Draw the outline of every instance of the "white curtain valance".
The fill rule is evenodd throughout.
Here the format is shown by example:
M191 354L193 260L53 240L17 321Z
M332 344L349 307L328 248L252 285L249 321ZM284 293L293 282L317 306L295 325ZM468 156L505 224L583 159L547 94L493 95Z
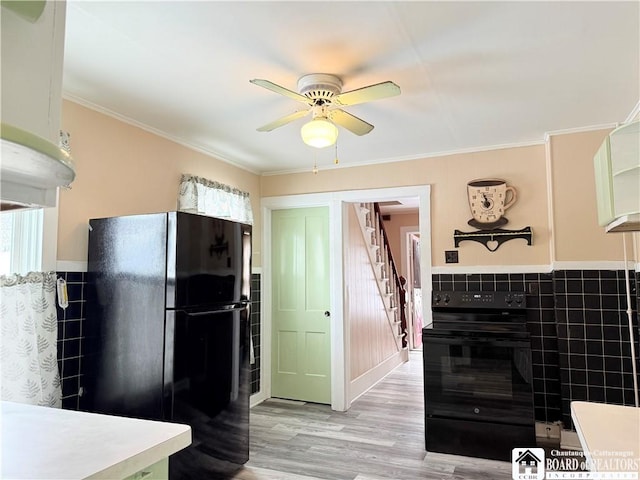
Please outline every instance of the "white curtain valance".
M61 382L58 368L57 353L57 337L58 329L56 303L56 273L32 272L26 275L0 275L0 341L1 398L4 400L43 406L61 407Z
M183 174L181 179L178 200L178 210L193 213L222 218L249 224L254 223L249 194L224 184L193 175Z

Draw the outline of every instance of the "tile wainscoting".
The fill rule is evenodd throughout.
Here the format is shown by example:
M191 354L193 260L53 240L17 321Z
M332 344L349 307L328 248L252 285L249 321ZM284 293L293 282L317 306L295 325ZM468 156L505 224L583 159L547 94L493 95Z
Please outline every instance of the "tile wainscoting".
M509 290L527 292L528 327L531 334L536 420L543 422L563 421L565 428L572 428L569 406L572 399L630 405L634 402L630 349L625 308L624 271L596 270L561 270L550 273L471 274L437 274L432 277L434 289L470 290L488 291ZM68 281L69 307L65 310L58 308L58 361L62 379L63 408L78 409L80 390L82 386L83 324L85 317L85 298L86 272L57 272ZM252 274L251 289L251 332L255 362L251 366L251 394L260 391L261 340L260 335L260 302L261 274ZM636 329L636 352L640 355L637 307L640 293L636 287L640 282L640 273L631 276L633 317Z
M58 308L58 364L62 382L62 407L66 409L78 410L80 394L83 383L82 365L83 351L83 325L85 318L85 302L86 272L57 272L57 275L67 281L69 305L66 309ZM251 394L256 393L260 388L260 274L252 274L251 285L251 315L250 320L255 362L251 366L250 378L251 382Z
M251 384L251 393L252 395L260 391L260 384L261 372L260 368L261 362L261 318L260 314L261 310L260 294L261 284L261 275L253 273L251 277L251 317L250 321L251 327L251 335L254 358L254 362L251 366L250 378Z
M629 335L624 271L580 270L554 272L554 285L556 321L557 326L563 421L565 426L571 427L570 402L576 400L634 406L633 376ZM637 279L631 273L631 306L633 314L636 360L640 351L638 347L638 302Z
M69 303L65 310L57 306L58 316L58 340L57 344L58 354L58 364L62 382L62 408L73 410L79 410L79 393L82 385L83 331L83 325L85 317L85 296L86 272L57 272L58 277L66 279Z
M574 400L602 402L625 405L634 405L633 384L624 281L624 271L598 270L560 270L549 273L472 274L437 274L432 277L434 289L493 291L511 290L525 292L527 296L527 325L531 335L535 414L537 422L551 422L562 421L565 428L572 428L569 404ZM638 298L640 294L636 286L640 281L640 273L630 275L633 318L635 328L636 352L640 353L638 346Z
M476 291L508 291L531 292L527 294L527 324L531 337L535 416L537 421L550 423L562 419L562 404L559 367L558 362L558 343L556 331L552 274L538 273L502 273L500 274L442 274L432 275L433 290Z

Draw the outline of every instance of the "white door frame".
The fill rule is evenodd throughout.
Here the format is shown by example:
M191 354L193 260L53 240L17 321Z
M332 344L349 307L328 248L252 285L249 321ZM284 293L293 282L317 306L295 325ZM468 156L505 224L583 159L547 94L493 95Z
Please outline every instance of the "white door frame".
M412 243L412 235L420 233L419 226L409 226L400 228L401 250L401 264L407 281L405 289L406 291L406 314L409 321L407 326L409 330L408 335L408 346L413 349L413 337L412 332L415 319L413 301L413 290L412 257L411 253Z
M271 397L271 360L272 324L271 311L272 307L271 260L271 210L323 206L329 207L329 259L330 263L331 359L331 409L344 412L350 407L349 384L348 373L350 369L349 359L347 355L349 342L349 326L345 324L344 306L343 245L346 217L344 210L345 203L362 202L378 202L395 200L406 197L419 197L419 219L421 239L421 259L431 259L430 210L430 185L304 194L261 198L262 222L262 238L261 319L261 390L252 400L252 405ZM431 261L421 261L421 275L425 282L431 283ZM423 305L423 318L430 318L431 311Z

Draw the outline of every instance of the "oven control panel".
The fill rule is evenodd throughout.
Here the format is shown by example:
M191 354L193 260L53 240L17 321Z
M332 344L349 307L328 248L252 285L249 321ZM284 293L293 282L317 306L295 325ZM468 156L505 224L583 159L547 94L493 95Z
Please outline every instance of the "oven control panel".
M446 291L433 291L432 296L432 306L435 308L441 308L452 309L456 308L465 309L481 309L485 308L492 309L522 309L526 308L526 298L524 292L498 292Z

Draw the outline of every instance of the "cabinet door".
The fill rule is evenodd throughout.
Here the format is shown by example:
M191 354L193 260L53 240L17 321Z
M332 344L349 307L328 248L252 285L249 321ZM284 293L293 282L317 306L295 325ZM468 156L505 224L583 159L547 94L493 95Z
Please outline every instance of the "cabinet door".
M594 157L594 163L597 205L598 219L599 225L606 226L615 219L614 210L612 181L609 138L607 137L599 148Z
M164 458L164 459L148 467L143 469L128 477L124 480L168 480L169 477L168 472L168 458Z

